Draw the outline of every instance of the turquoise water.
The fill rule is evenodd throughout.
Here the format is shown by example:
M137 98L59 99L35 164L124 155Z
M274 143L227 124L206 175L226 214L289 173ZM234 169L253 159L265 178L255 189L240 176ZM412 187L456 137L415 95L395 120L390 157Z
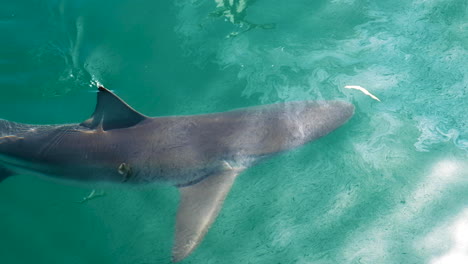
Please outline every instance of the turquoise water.
M120 1L26 1L2 0L0 4L0 117L19 122L42 124L82 122L94 110L96 82L104 84L141 112L151 116L206 113L290 100L341 99L355 103L356 113L352 120L331 135L296 150L279 155L246 171L238 178L218 218L199 247L184 263L435 263L468 263L468 66L468 2L461 0L364 1L354 0L305 1L254 0ZM110 187L64 185L22 174L0 184L0 263L169 263L178 194L176 189L168 186ZM378 98L380 102L355 89L344 89L348 85L362 86ZM80 203L94 188L99 197Z

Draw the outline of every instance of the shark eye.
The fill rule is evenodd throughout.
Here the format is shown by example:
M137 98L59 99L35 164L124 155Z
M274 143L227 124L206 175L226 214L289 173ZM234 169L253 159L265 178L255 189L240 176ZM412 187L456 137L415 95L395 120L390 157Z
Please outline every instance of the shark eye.
M124 176L126 181L127 179L128 181L128 177L130 177L131 173L131 167L130 165L125 163L121 163L118 168L118 173Z

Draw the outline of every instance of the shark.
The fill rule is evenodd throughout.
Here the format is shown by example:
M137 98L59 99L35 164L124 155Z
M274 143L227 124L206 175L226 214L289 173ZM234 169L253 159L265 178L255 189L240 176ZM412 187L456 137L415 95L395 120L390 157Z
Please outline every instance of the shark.
M79 183L110 183L138 185L142 184L161 183L173 185L180 190L180 199L176 215L172 258L173 262L181 261L191 254L201 242L220 211L225 200L236 179L244 170L273 155L298 147L327 135L348 121L354 114L354 105L344 101L296 101L249 107L223 112L193 115L151 117L141 114L104 86L98 86L96 107L90 118L80 123L56 125L40 125L24 124L0 119L0 182L18 174L28 174Z

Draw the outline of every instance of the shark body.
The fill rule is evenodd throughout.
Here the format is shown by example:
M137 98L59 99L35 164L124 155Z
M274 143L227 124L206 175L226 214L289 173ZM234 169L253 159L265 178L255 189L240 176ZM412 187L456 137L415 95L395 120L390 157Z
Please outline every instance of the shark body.
M297 147L328 134L346 122L354 114L354 105L340 101L306 101L282 103L234 110L226 112L191 116L148 117L139 113L106 88L99 87L97 106L91 118L79 124L65 125L27 125L0 119L0 182L15 174L28 173L79 182L110 182L130 184L141 184L158 182L171 184L179 188L181 195L176 221L175 235L172 259L177 262L188 256L199 244L218 214L223 202L236 178L243 170L276 153Z

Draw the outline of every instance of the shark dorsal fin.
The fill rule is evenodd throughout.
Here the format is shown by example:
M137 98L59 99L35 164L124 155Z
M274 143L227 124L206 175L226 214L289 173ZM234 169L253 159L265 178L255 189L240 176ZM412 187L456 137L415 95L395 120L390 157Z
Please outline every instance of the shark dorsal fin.
M103 131L129 127L137 124L147 118L147 117L138 112L109 90L101 86L100 85L98 94L96 107L92 116L88 119L80 124L91 129L95 129L101 127Z

